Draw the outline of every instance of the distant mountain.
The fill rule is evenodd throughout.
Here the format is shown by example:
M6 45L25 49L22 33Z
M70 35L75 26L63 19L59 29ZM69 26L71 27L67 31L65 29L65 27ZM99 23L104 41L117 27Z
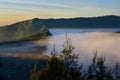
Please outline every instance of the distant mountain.
M57 19L43 19L35 18L31 20L28 20L16 23L11 25L6 25L9 27L15 26L18 27L24 26L25 27L34 27L43 26L43 25L48 27L46 28L120 28L120 16L110 15L106 16L92 17L84 18L80 17L82 18L71 18L63 19L65 18Z
M102 16L98 17L84 18L73 18L63 19L65 18L57 19L42 19L36 18L29 20L27 20L15 23L15 24L5 26L1 26L0 29L0 42L12 41L21 40L28 40L40 38L44 36L51 35L51 33L49 32L47 28L113 28L120 28L120 16L117 16L111 15L109 16ZM45 26L48 27L46 28L41 26Z
M120 31L116 31L118 32L114 32L120 34Z
M45 25L49 28L120 28L120 16L117 16L111 15L109 16L104 16L96 17L84 18L80 17L82 18L73 18L63 19L65 18L57 19L40 19L36 18L36 21L38 21L38 24L35 25L39 25L40 21L41 23L41 24Z

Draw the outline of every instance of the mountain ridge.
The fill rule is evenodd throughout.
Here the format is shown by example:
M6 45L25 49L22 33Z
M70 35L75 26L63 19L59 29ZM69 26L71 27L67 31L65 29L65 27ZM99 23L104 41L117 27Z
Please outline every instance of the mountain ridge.
M2 27L0 27L0 42L6 41L4 42L14 41L29 40L38 39L44 36L48 36L51 35L51 34L48 29L51 28L81 28L79 29L83 28L87 28L85 29L92 28L120 28L120 16L111 15L109 16L104 16L88 18L70 18L64 19L66 18L54 19L44 19L34 18L29 20L25 20L20 22L15 23L11 25L7 25Z
M32 27L37 26L43 26L43 25L47 27L48 28L120 28L120 16L112 15L107 15L107 16L91 17L83 17L69 18L65 18L53 19L55 18L43 19L35 18L28 20L21 21L10 25L2 26L0 28L5 27L16 26L20 26L21 23L21 25L30 26L34 26Z
M13 42L17 42L17 41L21 42L22 41L26 41L38 39L48 36L52 35L47 28L43 26L39 26L33 27L32 24L29 24L29 21L27 25L30 25L28 26L24 25L20 23L16 23L20 26L12 25L14 26L9 26L0 28L0 43Z

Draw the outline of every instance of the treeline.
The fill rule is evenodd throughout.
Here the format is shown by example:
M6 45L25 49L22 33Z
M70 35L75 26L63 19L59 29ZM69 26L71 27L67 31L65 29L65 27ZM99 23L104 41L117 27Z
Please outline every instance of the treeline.
M0 71L0 80L3 80L2 73ZM1 58L0 56L0 70L2 66Z
M66 39L66 44L65 42L64 47L61 53L58 53L55 48L55 46L52 52L51 53L52 56L51 57L48 61L44 68L41 70L37 70L38 65L37 67L36 63L33 68L30 72L30 80L120 80L120 67L118 63L116 63L115 67L110 69L106 66L105 65L105 57L99 57L97 56L97 52L96 50L93 54L93 57L91 62L86 70L84 70L82 65L78 64L79 54L75 54L74 52L74 48L71 43L71 40L67 38Z

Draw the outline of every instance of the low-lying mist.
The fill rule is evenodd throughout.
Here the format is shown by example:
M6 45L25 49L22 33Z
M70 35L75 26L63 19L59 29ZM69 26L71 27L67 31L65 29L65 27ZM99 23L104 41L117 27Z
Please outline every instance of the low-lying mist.
M27 55L30 58L35 58L35 56L37 56L36 58L42 54L42 55L46 55L50 56L51 52L51 51L53 48L54 43L55 45L56 50L60 53L62 51L63 47L66 37L66 32L68 36L71 39L72 43L75 48L74 52L78 54L79 54L80 59L80 63L87 65L90 61L93 55L93 52L96 51L98 52L98 56L103 56L107 59L106 60L107 65L115 64L116 62L120 62L120 34L115 33L110 31L106 32L106 31L101 32L99 31L90 31L82 32L78 30L72 30L72 32L71 33L68 29L67 31L67 33L66 30L56 30L53 32L53 36L47 37L48 38L38 40L25 43L21 45L14 44L10 45L6 45L0 46L0 55L15 57L27 58Z
M75 48L75 52L78 54L80 54L80 62L83 63L87 64L91 59L93 55L93 52L96 51L98 52L98 56L104 56L106 57L106 61L107 65L110 65L112 63L120 62L120 42L119 44L120 40L120 34L116 34L111 32L88 32L84 33L69 33L67 34L70 39L71 39L72 43ZM58 52L62 51L63 47L63 45L65 41L66 34L58 34L60 35L56 35L48 38L46 42L47 42L47 51L43 52L49 56L52 49L54 44L55 44L56 49Z

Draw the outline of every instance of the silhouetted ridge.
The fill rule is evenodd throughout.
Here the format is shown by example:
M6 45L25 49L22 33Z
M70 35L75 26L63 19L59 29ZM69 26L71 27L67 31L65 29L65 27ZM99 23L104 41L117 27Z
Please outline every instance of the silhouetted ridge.
M9 25L9 27L12 26L27 26L25 27L29 26L36 27L45 25L43 26L47 26L47 28L120 28L120 16L111 15L107 15L107 16L91 17L87 17L83 18L85 17L77 18L69 18L53 19L43 19L35 18L31 20L27 20L13 24L14 25Z

